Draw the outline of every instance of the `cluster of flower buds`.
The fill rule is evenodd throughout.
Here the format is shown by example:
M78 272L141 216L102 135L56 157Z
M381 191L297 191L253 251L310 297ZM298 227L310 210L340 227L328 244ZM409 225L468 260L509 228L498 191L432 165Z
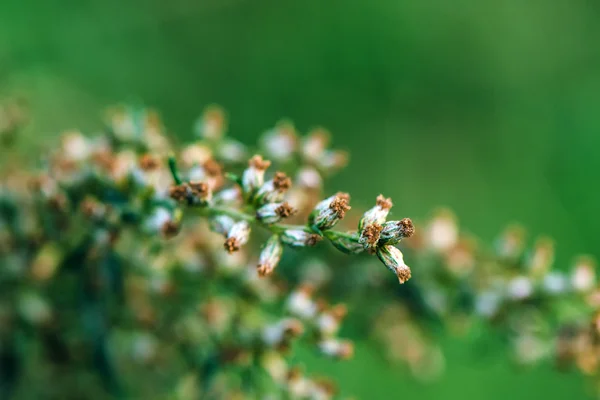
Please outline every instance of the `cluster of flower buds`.
M353 342L337 337L347 307L313 299L311 289L305 283L286 296L283 280L287 272L268 280L284 256L284 248L308 248L326 240L344 252L359 253L365 249L359 234L334 231L349 209L349 196L342 192L320 201L324 177L347 162L343 152L327 149L324 130L315 130L302 139L290 123L281 124L261 140L264 152L277 164L272 173L271 162L249 152L244 145L226 136L227 122L222 110L212 105L196 124L197 141L181 148L171 146L157 112L134 107L119 107L109 110L105 134L89 136L77 131L66 132L55 150L45 156L46 170L32 176L23 172L0 177L0 282L10 282L11 289L0 296L1 349L17 349L13 339L39 329L36 338L59 370L77 379L82 361L94 367L103 390L114 396L122 396L124 387L137 387L152 394L152 378L146 385L122 384L137 364L159 366L166 371L178 371L185 364L189 370L184 379L177 378L176 391L196 393L190 396L222 398L244 391L238 386L240 373L261 363L270 373L284 359L284 373L272 375L277 384L274 396L328 399L336 392L329 382L308 377L296 366L288 366L285 357L293 342L307 337L323 355L342 360L353 356ZM332 275L326 264L315 262L301 270L314 285L323 285ZM398 242L391 225L380 245L392 245ZM269 234L257 249L249 243L263 237L260 232ZM276 311L287 303L288 316L283 317ZM0 362L20 354L1 355ZM57 385L57 398L67 397ZM284 171L294 171L295 183ZM254 396L263 399L268 391ZM45 381L40 387L53 386Z

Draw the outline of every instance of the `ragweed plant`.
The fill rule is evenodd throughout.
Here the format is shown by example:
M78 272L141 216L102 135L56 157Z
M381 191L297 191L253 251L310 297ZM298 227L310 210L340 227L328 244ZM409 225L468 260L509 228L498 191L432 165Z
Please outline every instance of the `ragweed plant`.
M310 375L294 358L294 347L310 345L324 356L342 360L353 357L354 345L340 334L349 306L326 300L339 294L363 309L363 321L384 346L386 356L406 363L415 377L429 380L444 371L444 356L434 334L441 327L454 333L481 336L482 329L492 328L506 338L516 362L526 365L554 358L560 369L573 364L582 372L596 377L600 370L600 290L597 285L594 261L588 257L578 258L570 273L554 267L554 242L544 237L528 248L522 227L509 226L492 249L461 230L451 211L441 210L417 232L410 218L391 219L392 200L380 194L365 212L350 212L350 195L342 192L323 194L324 180L348 163L346 153L329 147L329 133L320 127L302 136L288 120L263 133L255 150L227 136L227 120L222 109L211 105L194 125L195 141L182 147L173 145L155 111L121 106L108 111L105 131L95 136L66 131L56 149L40 158L39 171L11 168L2 174L0 190L0 388L2 398L104 398L109 397L307 399L333 399L337 389L329 379ZM22 110L12 105L0 113L0 132L14 140L24 119ZM333 249L325 264L317 247ZM403 252L415 267L413 272L405 263ZM402 287L380 264L395 274Z
M328 149L328 132L318 128L302 138L289 122L282 122L263 136L259 150L279 167L272 172L271 162L226 135L226 120L221 109L210 106L195 126L197 140L181 149L172 146L156 113L150 110L121 107L108 111L106 131L98 135L84 135L76 131L64 133L58 147L43 158L38 172L11 171L3 175L0 196L0 283L0 332L3 397L25 395L57 398L134 397L152 396L183 398L332 398L336 389L329 380L308 375L292 358L294 344L303 338L325 356L343 360L353 356L353 342L337 336L347 311L344 304L331 304L318 295L327 291L329 269L318 262L298 263L292 282L275 272L286 253L328 242L345 254L375 254L403 283L412 275L396 245L415 231L409 218L386 222L392 202L380 196L372 209L364 213L353 230L336 230L350 209L348 193L322 196L323 179L347 163L345 152Z

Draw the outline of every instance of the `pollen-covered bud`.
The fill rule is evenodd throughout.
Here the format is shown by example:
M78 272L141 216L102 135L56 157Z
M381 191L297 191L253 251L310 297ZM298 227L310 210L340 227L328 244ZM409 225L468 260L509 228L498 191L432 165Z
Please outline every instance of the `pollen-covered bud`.
M209 203L212 198L212 190L208 183L203 182L199 182L193 181L195 182L189 182L189 186L192 198L192 202L195 204L206 205Z
M319 347L320 351L327 356L343 360L346 360L352 358L354 351L354 346L352 342L348 340L342 340L334 338L330 338L320 342Z
M157 159L157 158L148 153L142 156L139 161L139 166L142 170L147 171L151 171L155 170L160 167L160 163Z
M283 199L286 192L291 188L292 184L291 180L284 172L277 172L272 179L261 186L256 194L255 199L256 203L261 204L277 202L281 202Z
M170 239L178 234L181 228L181 224L178 222L173 220L169 220L162 225L160 232L162 236L166 239Z
M296 150L298 140L294 126L290 121L282 121L278 123L276 127L266 132L261 139L261 144L268 156L277 161L282 162L289 160Z
M153 212L144 222L144 229L150 233L161 233L164 237L169 238L179 232L180 224L178 218L174 217L166 208L158 207Z
M377 255L384 265L389 269L396 274L398 278L400 283L402 284L409 280L411 276L411 272L410 268L406 265L403 259L403 255L401 251L397 248L388 244L377 249Z
M309 221L311 225L316 227L321 230L326 230L330 229L337 224L340 220L344 218L346 212L351 208L348 204L349 196L347 193L339 193L317 204L317 205L309 217Z
M334 231L327 231L323 233L327 239L332 243L332 245L342 252L346 254L350 254L352 255L362 253L365 249L362 243L360 243L360 237L357 232L343 233L338 232Z
M282 203L273 203L267 204L259 208L256 213L256 216L259 221L265 224L271 224L276 223L294 214L296 211L288 202L284 202Z
M278 235L272 235L267 241L263 247L259 257L259 262L257 267L257 271L260 276L265 276L271 274L279 262L281 258L283 251L283 246L280 240Z
M322 240L322 237L317 234L312 233L299 229L289 229L282 232L281 239L283 243L292 247L310 247L315 246L318 242Z
M187 183L183 183L178 185L172 185L169 189L169 197L173 199L178 202L190 202L191 196L191 189Z
M217 189L223 185L224 179L222 167L218 162L211 158L209 158L201 164L196 165L189 170L187 176L190 181L201 181L205 182L213 189Z
M239 250L242 246L248 242L251 228L247 221L239 221L234 224L229 231L227 238L224 244L225 249L230 253L232 253Z
M365 212L363 216L359 222L359 231L363 231L364 228L368 225L376 224L381 225L385 222L390 210L393 205L391 198L386 198L382 195L379 195L376 200L376 205L372 208Z
M202 165L209 160L212 159L212 152L209 147L203 145L197 144L192 144L183 148L180 158L181 158L183 164L186 168L190 168L196 165Z
M227 237L235 223L234 219L226 215L219 215L214 217L209 220L210 228L212 231L223 235Z
M370 254L374 253L377 247L378 243L380 239L380 235L383 228L381 224L375 223L367 225L362 229L359 241Z
M255 155L250 159L248 163L248 168L244 172L242 178L242 183L243 189L245 193L252 193L260 188L264 183L264 176L266 169L271 165L270 161L264 159L259 155Z
M383 224L383 228L381 231L379 241L380 245L384 245L387 244L392 245L396 244L402 240L402 239L411 237L415 232L415 228L410 218L405 218L399 221L389 221Z
M220 139L224 134L226 127L226 121L225 114L222 108L215 105L211 105L206 108L201 116L196 123L194 130L197 135L206 139L213 140Z

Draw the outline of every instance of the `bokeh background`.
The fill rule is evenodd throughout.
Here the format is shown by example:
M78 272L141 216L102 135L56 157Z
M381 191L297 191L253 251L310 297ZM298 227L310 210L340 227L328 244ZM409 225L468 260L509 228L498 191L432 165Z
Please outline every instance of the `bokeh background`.
M508 222L519 221L529 228L531 238L544 233L557 239L557 262L565 269L574 253L589 253L599 258L600 202L600 2L589 0L377 0L307 0L301 1L269 0L110 0L81 2L73 0L1 0L0 5L0 97L18 94L28 99L33 116L16 149L23 157L50 147L62 129L77 128L89 132L101 126L101 109L116 102L131 101L159 108L174 137L190 138L192 122L207 103L219 103L229 111L231 134L248 144L282 117L292 118L301 131L320 124L333 131L336 146L348 149L353 157L349 168L332 180L331 189L350 189L355 204L369 205L380 191L394 198L398 212L422 220L438 205L450 206L460 218L462 227L489 242ZM326 362L307 351L300 355L314 370L334 375L345 392L361 398L477 399L588 398L584 380L575 374L554 372L551 365L530 370L515 370L501 344L491 337L487 345L493 355L479 359L467 340L443 338L448 370L442 378L430 384L415 383L404 369L387 364L374 343L359 337L356 358L350 363Z

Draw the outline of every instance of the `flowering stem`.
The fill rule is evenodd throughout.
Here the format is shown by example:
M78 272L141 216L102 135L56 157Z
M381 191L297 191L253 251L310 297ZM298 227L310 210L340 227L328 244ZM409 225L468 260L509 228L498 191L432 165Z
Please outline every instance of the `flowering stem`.
M231 208L224 206L218 206L203 204L195 209L199 215L207 217L223 215L228 216L239 221L245 221L251 224L259 225L268 230L274 234L281 234L286 231L295 230L317 235L324 237L323 233L317 226L301 225L294 225L278 223L268 224L262 222L255 216L245 211ZM183 182L180 177L175 158L172 154L168 159L168 165L173 179L176 185L181 185ZM350 233L328 230L331 235L324 235L328 240L333 242L332 237L352 240L356 240L356 236ZM227 174L227 177L241 186L242 184L241 179L237 176L233 174Z

